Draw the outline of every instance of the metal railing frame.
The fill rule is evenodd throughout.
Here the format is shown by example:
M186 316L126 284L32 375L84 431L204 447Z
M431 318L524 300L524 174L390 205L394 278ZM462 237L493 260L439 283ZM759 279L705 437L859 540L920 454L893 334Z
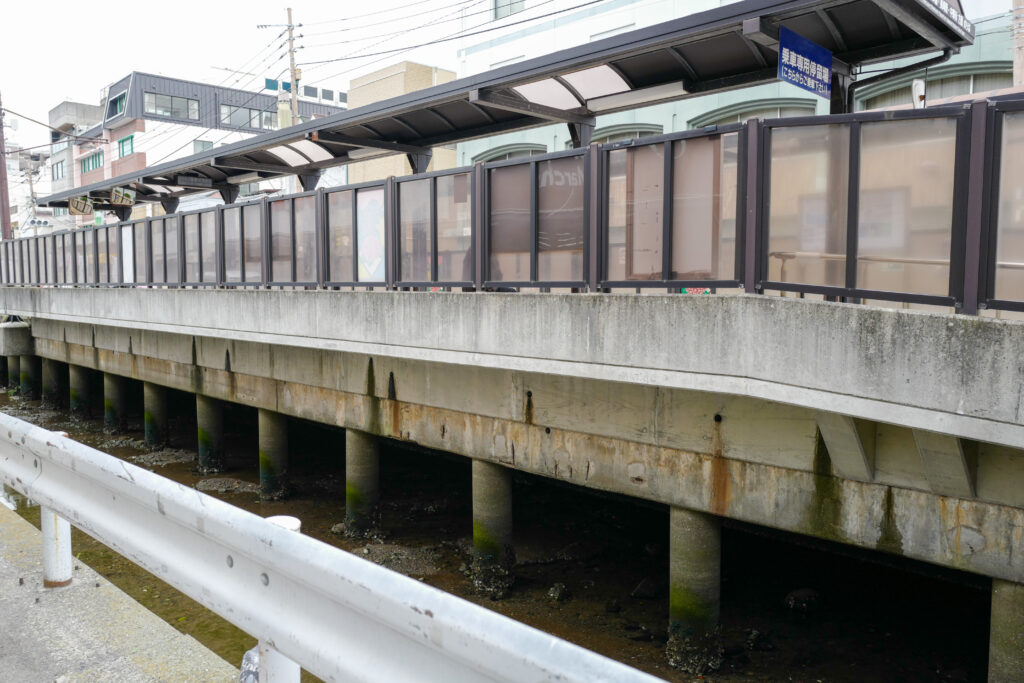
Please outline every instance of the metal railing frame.
M995 291L1002 126L1005 115L1024 112L1024 97L1011 96L966 104L923 109L761 120L561 151L529 158L477 164L473 166L329 188L289 195L113 224L105 259L100 258L96 225L0 243L0 283L7 286L164 287L262 287L399 289L458 288L470 290L561 287L598 292L616 288L664 288L671 292L687 287L741 288L748 293L787 291L858 303L871 299L954 307L959 313L972 314L987 308L1024 312L1024 292L1019 299ZM859 195L860 129L864 123L950 117L957 120L953 175L954 183L947 291L933 294L869 290L858 286L857 259ZM771 146L772 132L779 128L846 123L850 130L846 260L842 287L768 280ZM679 140L738 134L735 278L714 280L671 280L672 236L672 145ZM608 156L611 151L655 144L665 145L665 186L662 211L662 275L661 279L613 281L607 278L608 230ZM543 281L538 278L538 208L537 163L572 156L584 158L583 241L583 278L578 281ZM491 174L495 168L529 164L531 169L530 216L530 278L521 281L493 280L489 274ZM438 274L436 178L461 173L470 174L472 280L441 280ZM402 183L431 178L431 278L423 282L400 274L401 242L399 193ZM370 188L383 188L385 221L385 278L381 281L359 280L358 194ZM329 198L333 193L352 191L352 279L330 273ZM206 280L201 226L199 232L200 277L197 282L186 280L184 216L210 213L214 214L216 282ZM297 251L294 199L314 196L316 278L295 283ZM269 201L289 201L292 272L290 279L271 278ZM245 244L246 207L259 206L260 279L246 282ZM239 213L240 281L227 281L224 212L234 209ZM177 270L165 274L167 258L166 220L177 220ZM131 225L135 282L123 282L125 244L121 228ZM157 236L163 247L159 264L153 256L155 222L165 221ZM139 238L144 240L144 263L139 263ZM100 282L100 268L106 269L106 282Z

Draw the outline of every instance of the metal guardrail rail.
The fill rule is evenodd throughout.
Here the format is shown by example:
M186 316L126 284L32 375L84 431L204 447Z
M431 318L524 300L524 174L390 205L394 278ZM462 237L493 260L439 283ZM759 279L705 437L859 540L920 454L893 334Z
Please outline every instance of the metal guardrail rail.
M326 681L470 681L652 682L658 679L301 534L297 534L219 500L64 437L0 413L0 481L44 506Z

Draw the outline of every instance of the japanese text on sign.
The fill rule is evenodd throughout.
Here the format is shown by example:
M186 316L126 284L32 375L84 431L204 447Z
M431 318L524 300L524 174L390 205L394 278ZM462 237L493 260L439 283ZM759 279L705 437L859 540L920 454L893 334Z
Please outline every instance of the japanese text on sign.
M831 84L832 54L826 49L784 27L780 27L780 43L778 69L778 78L816 94L826 99L831 98Z

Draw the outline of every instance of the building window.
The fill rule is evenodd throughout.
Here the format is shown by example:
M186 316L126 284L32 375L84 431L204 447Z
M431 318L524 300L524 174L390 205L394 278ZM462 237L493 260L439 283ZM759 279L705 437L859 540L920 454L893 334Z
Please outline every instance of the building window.
M108 100L106 119L110 119L123 113L125 107L127 91L123 91L115 97Z
M504 145L487 150L473 157L472 162L482 162L501 161L519 158L527 158L533 156L545 154L547 151L547 147L541 144L525 143Z
M814 115L816 108L816 103L813 99L795 98L780 98L764 100L743 102L716 109L690 120L688 124L690 128L700 128L715 125L724 125L732 123L741 123L753 118L770 119Z
M595 130L592 136L591 143L597 143L604 144L638 139L655 135L660 135L663 131L663 127L657 124L629 123L603 127ZM573 149L572 142L570 139L566 144L566 149Z
M211 149L214 145L213 141L203 140L195 140L193 143L193 153L200 153Z
M259 193L259 182L255 183L248 183L239 185L239 195L243 197L253 195Z
M942 78L929 78L926 82L926 100L932 101L1011 87L1013 83L1012 71L956 75ZM874 109L913 104L911 86L905 85L870 97L863 102L863 109Z
M69 209L67 208L55 207L53 210L53 215L56 217L69 215Z
M235 128L249 128L273 130L277 128L275 112L228 105L220 105L220 121L222 125Z
M62 179L66 177L65 163L64 160L53 163L51 167L51 177L54 181Z
M118 141L119 157L122 159L134 153L133 146L133 135L130 135Z
M97 169L101 169L104 165L104 153L102 149L86 157L81 160L81 169L83 174Z
M183 119L199 120L199 100L146 92L144 96L144 113L153 115Z
M525 9L525 0L493 0L493 12L495 20L503 18L522 11Z

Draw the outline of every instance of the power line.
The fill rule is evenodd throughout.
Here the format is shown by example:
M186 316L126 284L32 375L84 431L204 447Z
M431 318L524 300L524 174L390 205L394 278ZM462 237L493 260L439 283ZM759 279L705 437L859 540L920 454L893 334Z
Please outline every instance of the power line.
M303 35L310 36L327 35L363 29L381 25L394 23L394 19L389 19L356 26L347 27L325 31L309 33ZM472 4L477 4L478 0L459 0L459 2L408 15L404 15L402 19L409 19L420 16L430 14L461 5Z
M356 17L356 19L388 13L403 10L414 6L421 5L435 0L417 0L419 1L396 7L388 8L351 17L315 22L311 22L306 25L320 25L348 21Z
M308 48L325 47L372 40L380 38L387 38L404 34L422 28L456 21L481 14L492 14L491 6L484 10L467 14L461 14L463 10L487 0L473 0L457 11L412 29L406 29L348 40L343 40L326 43L318 43L304 46ZM534 6L541 6L554 0L546 0Z

